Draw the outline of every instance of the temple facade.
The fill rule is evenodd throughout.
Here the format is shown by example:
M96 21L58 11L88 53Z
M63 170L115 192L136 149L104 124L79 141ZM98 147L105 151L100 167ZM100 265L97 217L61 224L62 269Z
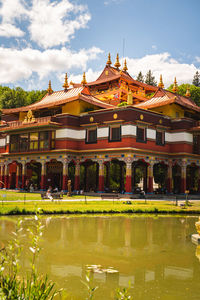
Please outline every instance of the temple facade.
M200 108L190 98L189 89L184 97L177 94L178 88L175 78L173 92L164 89L164 85L161 77L158 87L152 86L136 81L129 75L126 60L121 68L118 55L113 67L109 54L106 65L100 76L95 81L87 83L85 73L80 84L71 82L69 87L67 75L61 91L53 92L50 81L47 93L43 99L28 106L10 109L3 109L0 127L0 182L1 188L12 189L28 189L31 183L38 190L46 190L50 185L66 192L68 180L71 180L73 191L89 191L100 192L115 191L132 194L142 189L146 192L183 193L188 190L192 193L200 193Z

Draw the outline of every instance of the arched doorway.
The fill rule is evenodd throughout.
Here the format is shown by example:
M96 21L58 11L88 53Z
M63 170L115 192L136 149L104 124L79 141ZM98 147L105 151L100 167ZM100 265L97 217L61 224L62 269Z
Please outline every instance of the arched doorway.
M25 189L29 189L30 185L32 184L34 187L34 189L38 190L40 189L41 175L41 164L38 162L32 161L29 163L27 163L26 168L26 174Z
M132 167L132 178L133 182L132 184L133 188L133 192L138 192L141 190L145 190L143 191L147 192L147 164L145 161L141 160L135 162L133 162Z
M181 193L181 167L177 164L172 167L172 187L173 193L177 194Z
M46 185L47 189L50 185L52 188L53 189L58 188L58 190L61 190L62 188L62 180L63 170L63 166L62 162L56 160L52 160L49 162L47 162L46 167Z
M186 189L190 191L190 193L194 194L198 192L198 188L199 178L198 179L199 167L197 165L193 164L187 166L186 185Z
M90 160L87 160L80 165L80 190L82 190L88 192L95 192L97 191L98 183L98 173L99 167L98 163L94 162Z
M168 166L161 162L161 163L154 164L153 171L154 183L154 187L153 187L156 192L161 193L166 193L167 191L167 174Z
M105 191L116 192L124 193L125 189L125 182L126 170L126 166L124 162L116 159L114 159L110 162L107 162L105 165L105 179L106 177L105 184Z

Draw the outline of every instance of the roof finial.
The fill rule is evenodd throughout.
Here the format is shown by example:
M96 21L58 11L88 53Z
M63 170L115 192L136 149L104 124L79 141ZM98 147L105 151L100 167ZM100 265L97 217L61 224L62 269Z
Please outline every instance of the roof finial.
M87 84L85 72L83 74L83 78L81 83L82 85L86 85Z
M174 93L178 92L178 87L176 79L176 78L175 76L173 88L172 90Z
M160 81L158 85L158 87L163 88L164 88L163 80L162 79L162 75L160 75Z
M106 65L110 66L112 64L111 60L111 56L109 52L108 57L108 59Z
M121 65L119 61L119 54L117 53L116 61L114 66L115 66L118 70Z
M47 91L49 95L53 93L53 91L51 85L51 80L49 80L48 88Z
M188 85L187 90L185 96L189 98L191 96L190 91L190 87Z
M68 77L66 72L65 76L65 80L63 86L64 89L67 90L69 86L68 81Z
M125 73L128 69L126 60L125 58L123 70Z

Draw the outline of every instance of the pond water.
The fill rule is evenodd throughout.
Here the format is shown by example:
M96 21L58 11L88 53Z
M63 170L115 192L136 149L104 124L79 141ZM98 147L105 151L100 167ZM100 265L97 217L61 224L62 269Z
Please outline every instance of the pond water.
M118 271L117 273L92 273L94 285L99 287L95 294L94 300L114 299L115 291L117 287L128 287L130 281L130 292L135 300L153 300L158 299L169 300L199 299L200 289L200 249L191 242L191 234L196 233L195 224L197 217L185 217L128 215L112 216L72 216L42 217L42 223L45 225L41 252L38 263L38 267L41 272L49 274L49 278L56 282L59 288L64 288L73 299L86 299L86 289L82 281L85 281L86 265L97 264L106 269L111 267ZM6 243L15 227L17 217L1 217L0 222L0 245ZM29 257L24 254L22 258L22 269L26 270L29 265ZM31 224L30 218L24 218L24 229ZM25 251L27 254L28 248L27 244Z

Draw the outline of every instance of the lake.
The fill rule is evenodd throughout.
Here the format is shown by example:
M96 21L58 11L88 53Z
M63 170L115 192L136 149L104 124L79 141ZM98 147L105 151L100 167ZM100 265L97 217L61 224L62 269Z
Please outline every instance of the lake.
M92 273L93 285L99 287L95 293L95 299L114 299L115 291L118 287L130 287L130 292L134 300L154 300L158 299L167 300L200 299L200 248L191 243L191 234L196 233L195 224L197 217L187 216L121 215L96 215L92 216L64 216L42 217L42 222L45 226L41 243L42 249L38 261L38 268L40 272L49 274L49 278L57 283L57 287L66 289L70 297L67 299L86 299L86 288L81 281L85 281L86 265L101 265L97 271ZM7 240L11 238L11 233L15 228L17 217L0 217L0 246L6 244ZM24 253L21 262L22 270L29 269L28 244L25 239ZM31 225L32 217L24 217L24 229ZM109 268L119 271L115 273L105 271Z

